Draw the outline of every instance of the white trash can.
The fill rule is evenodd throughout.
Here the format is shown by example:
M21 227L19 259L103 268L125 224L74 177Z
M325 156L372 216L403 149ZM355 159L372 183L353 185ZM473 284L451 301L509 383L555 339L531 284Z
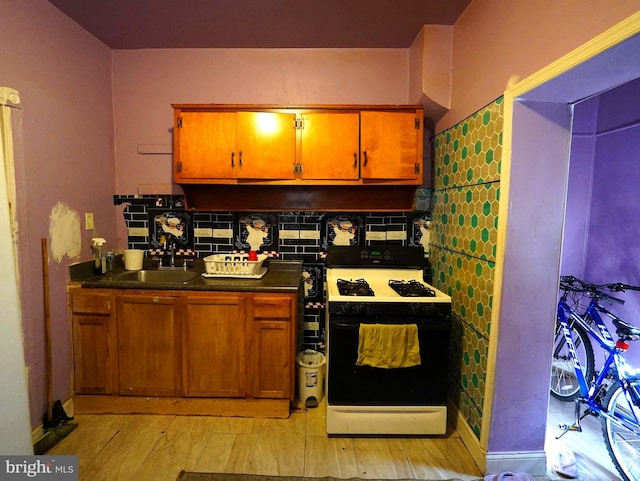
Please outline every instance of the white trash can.
M301 403L305 404L306 407L316 407L322 399L324 382L324 376L326 361L324 354L313 350L307 350L297 353L296 362L298 366L298 397Z

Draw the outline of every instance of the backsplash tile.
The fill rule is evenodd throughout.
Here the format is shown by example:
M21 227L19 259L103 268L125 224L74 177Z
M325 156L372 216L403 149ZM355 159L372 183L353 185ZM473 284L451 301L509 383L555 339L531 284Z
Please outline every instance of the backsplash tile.
M325 258L327 246L335 242L337 229L339 242L347 241L353 245L422 245L414 230L416 219L431 219L431 212L423 211L388 213L368 212L281 212L277 213L243 212L188 211L191 217L190 234L193 239L193 250L198 258L202 258L212 254L232 252L249 249L247 221L263 220L268 228L267 236L263 238L270 245L261 245L261 250L285 260L302 260L305 282L304 310L300 336L300 348L324 351L324 338L326 282ZM150 233L150 211L155 211L159 204L179 206L176 211L184 213L182 196L147 196L143 198L136 196L114 196L114 204L126 204L123 214L129 235L129 248L149 249L154 237ZM429 189L422 189L425 207L431 205Z
M454 400L460 413L479 439L482 424L483 404L485 399L488 352L491 331L500 192L500 178L502 153L503 99L499 98L449 129L435 136L433 140L434 162L433 194L431 198L431 249L430 258L434 274L433 284L451 296L454 315L453 346L451 353L451 392L456 394Z
M234 213L234 246L236 250L243 251L247 251L252 250L264 252L275 253L279 252L279 222L278 215L273 213Z

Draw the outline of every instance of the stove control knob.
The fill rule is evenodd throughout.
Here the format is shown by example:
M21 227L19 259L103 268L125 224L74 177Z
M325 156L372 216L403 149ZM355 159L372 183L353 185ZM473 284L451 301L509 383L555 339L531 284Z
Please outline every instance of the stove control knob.
M412 305L412 312L416 315L423 316L423 317L432 315L433 313L433 307L431 304L425 303L417 303Z
M363 308L364 306L360 303L353 303L352 306L352 313L358 315L362 315L364 310Z

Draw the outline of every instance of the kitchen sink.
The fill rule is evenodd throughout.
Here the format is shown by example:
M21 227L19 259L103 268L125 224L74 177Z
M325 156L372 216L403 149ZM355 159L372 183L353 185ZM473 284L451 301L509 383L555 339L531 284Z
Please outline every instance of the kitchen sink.
M111 277L111 281L131 282L152 283L185 283L199 276L202 272L195 270L171 269L153 270L126 271L122 273L116 274Z

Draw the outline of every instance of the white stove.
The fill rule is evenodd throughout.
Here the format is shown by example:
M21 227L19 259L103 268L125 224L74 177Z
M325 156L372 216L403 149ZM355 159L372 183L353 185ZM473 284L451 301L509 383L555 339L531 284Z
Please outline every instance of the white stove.
M442 434L446 433L448 357L450 329L451 297L425 282L423 278L424 255L421 247L386 246L381 248L366 246L362 247L329 247L327 262L327 432L331 435L423 435ZM360 336L364 335L361 326L367 324L394 325L393 330L416 326L421 361L419 365L387 369L355 364L361 353ZM389 348L393 352L399 346L395 344Z
M328 300L334 302L426 302L451 303L450 296L423 281L423 270L410 268L339 268L327 268L327 292ZM338 279L355 283L359 281L366 282L374 294L367 296L340 294L338 286ZM402 286L420 285L429 290L434 295L407 295L403 296L390 285L390 281L397 281Z

